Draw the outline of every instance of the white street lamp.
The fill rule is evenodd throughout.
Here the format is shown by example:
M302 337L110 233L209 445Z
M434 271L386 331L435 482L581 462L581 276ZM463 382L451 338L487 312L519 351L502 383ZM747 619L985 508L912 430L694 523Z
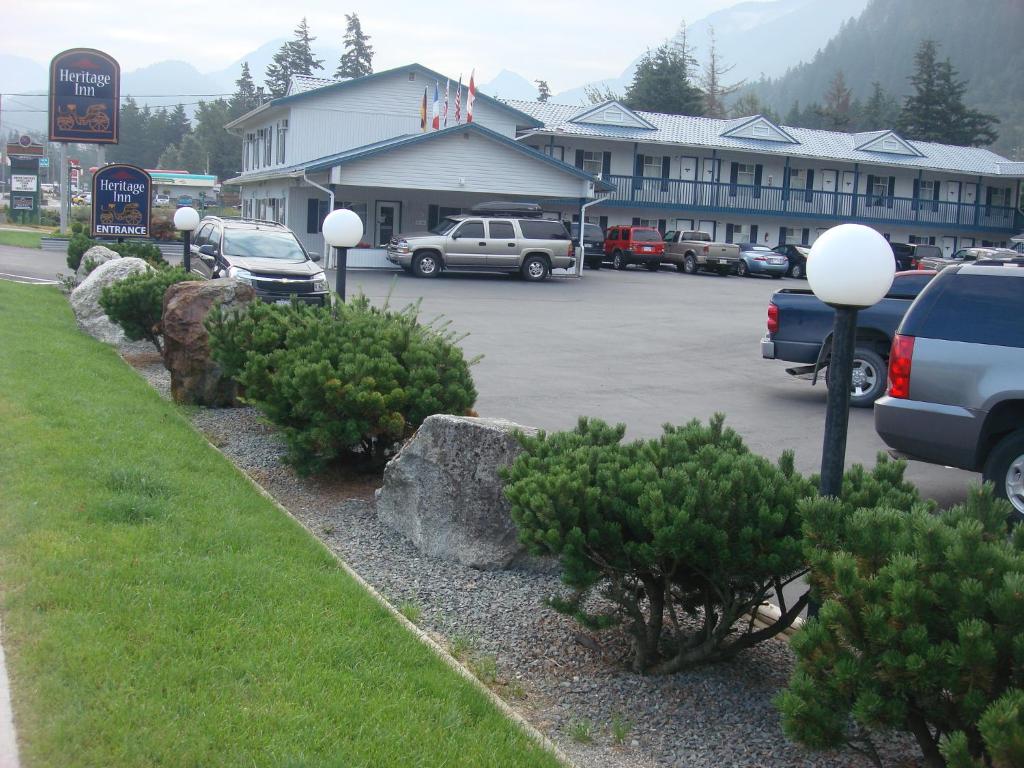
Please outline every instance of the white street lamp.
M895 271L895 258L888 241L872 228L857 224L842 224L828 230L814 243L807 258L806 273L808 282L815 295L836 310L828 371L826 420L822 456L820 491L823 496L840 496L844 468L857 312L880 301L890 289Z
M183 265L185 272L190 274L191 234L197 227L200 221L200 217L198 212L194 208L186 206L177 209L173 218L174 227L183 233L184 250L183 253Z
M322 227L322 233L327 245L338 249L338 257L336 261L336 291L341 301L345 302L345 282L347 266L347 249L358 245L363 236L364 230L362 221L356 213L349 209L341 208L331 212L325 217Z

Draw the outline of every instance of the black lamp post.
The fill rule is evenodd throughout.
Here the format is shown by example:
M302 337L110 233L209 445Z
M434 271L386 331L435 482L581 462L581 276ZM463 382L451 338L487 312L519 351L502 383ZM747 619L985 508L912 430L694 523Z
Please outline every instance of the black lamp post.
M362 238L364 230L362 221L354 211L342 208L333 211L326 216L322 226L322 232L326 246L337 248L336 281L336 292L340 301L344 303L346 290L347 254L348 248L356 246Z
M200 217L198 213L194 208L186 206L178 209L174 215L174 224L175 228L181 231L184 245L183 254L183 265L184 271L189 275L191 271L191 232L195 230L200 221Z

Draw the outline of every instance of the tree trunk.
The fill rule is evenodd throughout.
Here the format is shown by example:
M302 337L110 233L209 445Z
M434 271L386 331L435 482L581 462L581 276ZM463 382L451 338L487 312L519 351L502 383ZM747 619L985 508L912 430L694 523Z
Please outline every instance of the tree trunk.
M907 718L908 725L923 753L925 764L929 768L946 768L946 764L938 748L937 743L923 717L916 713L910 713Z

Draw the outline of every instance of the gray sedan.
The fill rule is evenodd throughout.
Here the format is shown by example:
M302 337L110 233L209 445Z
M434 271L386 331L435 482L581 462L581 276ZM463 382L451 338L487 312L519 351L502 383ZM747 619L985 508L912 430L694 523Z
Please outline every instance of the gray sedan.
M773 251L768 247L750 243L740 244L740 261L737 266L737 275L746 277L757 274L769 275L772 279L779 279L786 275L789 265L787 257Z

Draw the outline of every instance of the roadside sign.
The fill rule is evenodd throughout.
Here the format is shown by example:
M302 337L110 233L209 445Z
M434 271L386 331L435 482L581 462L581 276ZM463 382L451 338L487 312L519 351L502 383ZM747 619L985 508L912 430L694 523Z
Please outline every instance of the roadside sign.
M39 160L39 168L49 168L50 163L49 162L49 157L41 157Z
M11 192L33 193L38 190L38 176L26 174L12 174L11 179Z
M18 195L12 195L12 210L17 211L35 211L35 201L33 195L26 195L22 196Z
M92 178L92 234L121 237L149 238L151 229L151 215L152 183L150 175L144 170L135 166L123 164L111 164L98 169Z
M118 143L118 123L120 100L120 68L116 60L101 51L83 48L64 51L53 58L50 66L49 137L51 141L83 143Z

